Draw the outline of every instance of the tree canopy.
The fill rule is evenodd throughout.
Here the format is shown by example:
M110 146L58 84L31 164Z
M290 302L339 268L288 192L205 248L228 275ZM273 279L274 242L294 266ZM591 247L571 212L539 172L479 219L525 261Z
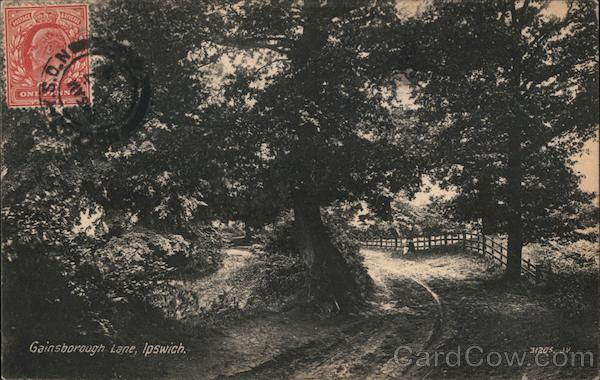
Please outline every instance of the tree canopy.
M573 169L571 158L596 131L598 123L598 28L597 3L593 1L566 1L563 15L549 12L550 1L443 2L436 0L415 24L419 37L415 44L421 60L409 75L419 110L420 122L427 126L436 143L432 161L436 163L432 171L443 186L460 189L455 201L458 215L466 220L482 220L488 232L509 233L509 272L519 274L522 244L540 239L572 234L578 225L575 216L590 198L578 188L579 178Z

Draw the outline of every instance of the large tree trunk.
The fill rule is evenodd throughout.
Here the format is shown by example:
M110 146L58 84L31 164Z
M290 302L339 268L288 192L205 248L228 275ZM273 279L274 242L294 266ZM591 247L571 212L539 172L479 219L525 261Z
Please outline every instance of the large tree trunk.
M508 209L507 227L508 237L508 253L507 266L505 274L505 278L509 280L517 280L520 278L523 240L523 232L521 188L522 174L521 131L518 125L514 125L509 128L508 145L508 170L507 177L508 197L507 201Z
M327 303L335 309L343 311L361 297L360 279L353 275L353 268L347 263L342 254L331 241L326 228L321 219L319 199L315 191L314 169L323 165L317 151L306 150L306 146L314 146L322 137L319 132L320 128L318 124L301 121L300 110L298 110L296 130L299 150L297 168L299 172L293 182L292 198L294 211L297 246L308 268L308 272L306 288L309 301L314 301L318 304ZM307 103L320 98L322 79L318 75L320 68L310 61L320 55L328 37L327 25L332 17L335 2L322 3L318 0L305 0L303 6L306 19L303 26L303 35L289 55L293 65L304 79L293 90L305 98Z
M339 250L331 241L321 217L319 204L304 192L296 191L293 195L296 237L298 248L305 262L308 272L306 288L308 299L320 303L328 303L339 311L347 310L360 296L360 290L359 280L353 276L351 269Z

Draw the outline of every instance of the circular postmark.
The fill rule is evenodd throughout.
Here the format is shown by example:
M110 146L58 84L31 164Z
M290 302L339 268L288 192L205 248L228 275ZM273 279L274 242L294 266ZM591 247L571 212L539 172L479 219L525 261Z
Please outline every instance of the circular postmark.
M96 38L74 41L50 57L44 65L38 90L40 105L46 107L50 120L48 132L54 135L65 135L80 143L113 143L129 136L143 124L144 118L150 106L151 94L150 71L143 59L132 51L129 47L119 43Z

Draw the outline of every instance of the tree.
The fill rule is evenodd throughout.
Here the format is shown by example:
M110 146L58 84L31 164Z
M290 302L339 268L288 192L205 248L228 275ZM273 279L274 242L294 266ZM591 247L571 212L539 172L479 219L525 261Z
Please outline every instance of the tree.
M381 58L387 52L387 38L399 22L394 2L361 3L330 1L326 3L311 0L300 3L289 1L265 3L257 2L217 2L212 12L214 29L223 31L214 42L230 48L228 56L236 71L223 80L218 92L222 118L214 134L220 136L223 149L228 151L228 174L234 182L250 180L261 184L267 199L278 199L263 206L280 210L293 208L297 244L310 273L307 288L308 297L335 303L342 309L348 306L358 293L355 282L340 252L331 242L321 216L321 208L337 200L377 202L383 194L403 190L409 193L417 189L424 169L413 126L397 122L394 111L398 109L396 80ZM250 178L235 171L258 155L263 168Z
M80 332L106 334L107 320L114 318L116 308L136 306L147 301L146 293L156 290L175 269L204 272L216 269L220 262L220 244L213 232L196 229L205 225L209 217L206 204L223 192L222 167L216 160L218 153L212 150L206 130L195 128L195 121L186 115L183 99L200 101L205 94L201 85L183 87L180 80L191 75L181 63L190 51L190 42L179 42L171 36L189 29L190 15L179 6L165 11L159 3L114 1L110 4L92 4L90 13L98 34L115 38L117 43L128 44L153 68L154 104L141 129L128 140L118 141L109 146L94 140L86 146L75 144L66 133L53 133L43 113L36 109L7 109L4 92L0 92L2 132L2 283L10 313L7 321L11 342L21 345L42 333L68 334ZM96 235L88 236L81 232L83 216L95 214ZM96 80L93 94L101 98L111 81ZM150 45L146 44L149 30L157 36ZM175 18L188 22L185 27L172 22ZM126 224L138 224L138 231L128 230ZM138 17L148 20L148 26L136 21ZM97 68L105 68L103 60L99 60ZM164 53L151 59L157 50Z
M144 226L165 232L186 233L181 228L190 221L186 212L192 205L193 217L200 216L205 209L217 215L225 213L228 200L247 200L254 204L240 211L256 209L256 201L265 209L265 220L287 209L294 209L297 244L310 273L306 291L310 299L324 300L343 309L355 300L358 286L341 252L333 245L321 218L321 208L337 200L381 202L382 194L417 190L424 169L413 126L398 122L396 82L384 60L388 48L387 39L399 22L394 2L363 3L304 1L284 1L277 3L222 1L194 2L190 0L171 1L168 8L163 2L132 2L115 0L91 6L96 33L127 45L152 67L153 100L147 123L129 140L112 146L106 158L104 147L93 151L79 150L75 154L98 179L89 185L90 206L101 205L105 213L102 221L111 219L112 213L136 215ZM163 187L165 176L170 185Z
M438 146L433 159L437 162L436 176L444 186L458 188L460 195L456 198L465 219L482 218L494 231L508 233L508 262L506 276L512 279L519 277L523 244L533 240L572 232L577 225L573 217L588 199L577 187L579 178L574 172L569 157L580 150L584 142L593 136L598 124L598 32L597 1L565 1L565 15L552 15L547 12L550 1L527 0L523 1L501 0L492 2L449 2L437 1L413 24L419 37L412 44L418 53L409 76L415 92L415 102L419 105L421 122L427 125Z

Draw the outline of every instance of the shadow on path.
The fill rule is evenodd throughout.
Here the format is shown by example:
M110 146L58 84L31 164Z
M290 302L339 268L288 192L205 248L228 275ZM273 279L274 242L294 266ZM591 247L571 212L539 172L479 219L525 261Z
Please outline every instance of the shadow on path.
M418 255L410 257L395 258L383 251L364 249L362 253L377 290L364 308L357 314L321 319L309 312L297 309L283 313L262 313L227 322L217 330L194 330L193 325L188 326L187 355L179 357L144 359L149 378L172 379L203 379L226 378L253 379L320 379L343 378L359 379L414 378L524 378L593 378L597 372L592 369L498 365L473 367L463 364L455 367L443 362L423 364L416 362L419 353L450 352L476 345L486 353L492 351L527 352L531 346L570 346L573 350L594 349L598 336L588 336L583 332L596 331L592 326L562 320L547 305L546 296L538 290L528 288L506 289L498 280L501 274L488 260L465 253ZM250 256L242 249L229 252L235 265L230 266L227 275L231 278L251 260Z

